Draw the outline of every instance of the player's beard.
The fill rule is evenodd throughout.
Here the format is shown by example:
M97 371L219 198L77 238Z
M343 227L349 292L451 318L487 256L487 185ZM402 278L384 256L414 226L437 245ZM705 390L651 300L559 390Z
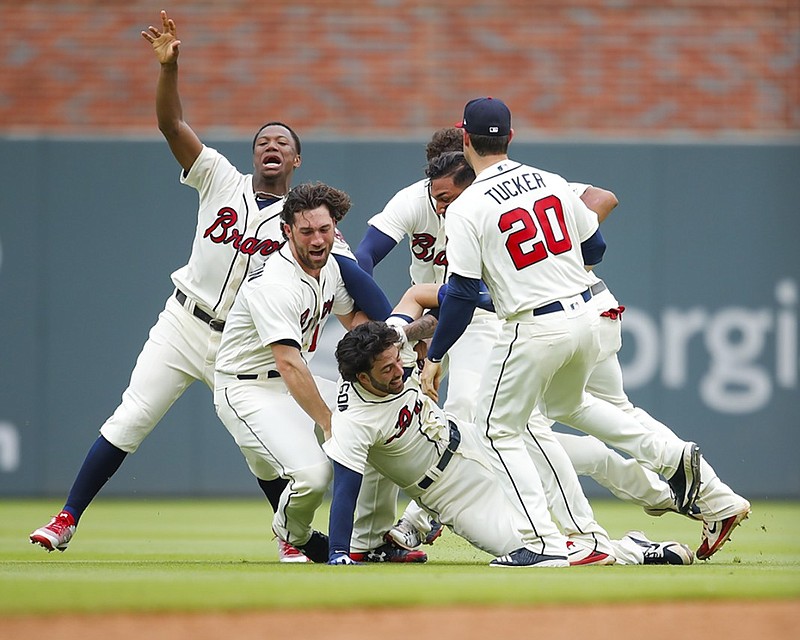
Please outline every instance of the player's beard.
M313 271L317 271L323 268L327 262L332 246L325 246L324 251L320 257L314 256L311 254L309 249L296 244L294 245L296 258L301 265L307 269Z
M402 376L392 380L386 384L382 383L373 377L370 372L365 372L370 380L370 384L374 389L386 394L392 395L396 395L402 392L404 388L404 382Z

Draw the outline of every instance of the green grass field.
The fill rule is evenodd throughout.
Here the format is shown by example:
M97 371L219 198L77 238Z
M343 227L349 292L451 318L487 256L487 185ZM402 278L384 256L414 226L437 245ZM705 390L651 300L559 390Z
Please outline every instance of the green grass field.
M752 517L736 530L730 542L709 561L686 567L652 566L585 567L568 569L502 570L487 567L490 558L448 531L430 548L427 565L373 565L331 568L326 565L280 565L269 529L270 510L262 500L188 500L142 499L134 501L100 499L87 511L68 551L49 553L28 542L27 535L61 507L58 500L5 500L0 503L0 615L50 613L153 611L211 611L288 608L472 604L495 604L666 601L709 599L797 599L800 595L800 504L784 502L755 502ZM614 538L631 529L641 529L653 540L677 539L695 548L699 542L701 524L672 514L658 518L649 517L638 508L615 501L594 501L596 516ZM319 512L316 527L327 531L327 510Z

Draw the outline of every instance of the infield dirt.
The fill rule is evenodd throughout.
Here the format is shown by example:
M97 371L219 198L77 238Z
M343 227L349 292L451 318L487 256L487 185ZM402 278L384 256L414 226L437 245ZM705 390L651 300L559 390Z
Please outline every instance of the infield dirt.
M222 640L230 638L283 638L293 640L407 640L413 638L476 640L539 638L553 640L573 640L578 637L600 640L683 640L713 636L730 640L787 640L794 638L800 618L800 600L774 602L712 602L599 605L548 605L524 607L471 607L315 610L179 614L115 614L8 617L0 620L0 638L14 640L54 636L62 640L163 640Z

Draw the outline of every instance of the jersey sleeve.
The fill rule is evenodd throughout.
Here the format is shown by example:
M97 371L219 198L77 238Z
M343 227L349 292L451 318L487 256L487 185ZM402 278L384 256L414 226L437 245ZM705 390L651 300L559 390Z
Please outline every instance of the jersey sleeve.
M588 184L573 182L569 182L568 185L571 190L579 197L581 197L585 191L593 185Z
M364 475L370 447L374 444L376 436L375 431L344 413L335 410L331 422L331 438L323 444L323 449L328 457L351 470Z
M588 208L586 205L571 188L568 192L574 213L579 236L579 240L581 243L588 239L598 230L599 224L598 218L596 213Z
M450 274L456 273L467 278L482 279L482 255L479 231L472 216L464 215L459 208L453 211L453 204L449 208L445 224L445 228L447 239L447 256Z
M201 201L220 197L221 192L234 187L238 189L242 175L224 156L214 149L204 145L193 165L187 173L181 172L180 182L194 188L198 191Z
M299 345L304 344L300 322L300 316L303 310L299 308L295 294L290 288L278 285L265 285L250 293L247 298L247 303L262 345L269 345L282 340L293 340Z
M352 260L356 260L356 258L350 247L341 231L337 226L334 233L334 243L331 251L334 255L338 255L346 257Z
M383 210L368 220L368 224L391 238L398 244L406 235L410 235L413 223L414 206L408 201L411 190L415 184L398 192L386 205Z

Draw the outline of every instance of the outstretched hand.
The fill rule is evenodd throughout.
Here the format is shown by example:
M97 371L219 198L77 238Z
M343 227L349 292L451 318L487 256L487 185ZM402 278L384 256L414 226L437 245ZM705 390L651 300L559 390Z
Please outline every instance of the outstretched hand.
M179 50L180 40L177 39L175 22L168 18L166 11L161 10L162 27L160 30L150 25L147 31L142 31L141 34L144 39L151 43L158 59L161 64L168 64L176 62L179 54Z

